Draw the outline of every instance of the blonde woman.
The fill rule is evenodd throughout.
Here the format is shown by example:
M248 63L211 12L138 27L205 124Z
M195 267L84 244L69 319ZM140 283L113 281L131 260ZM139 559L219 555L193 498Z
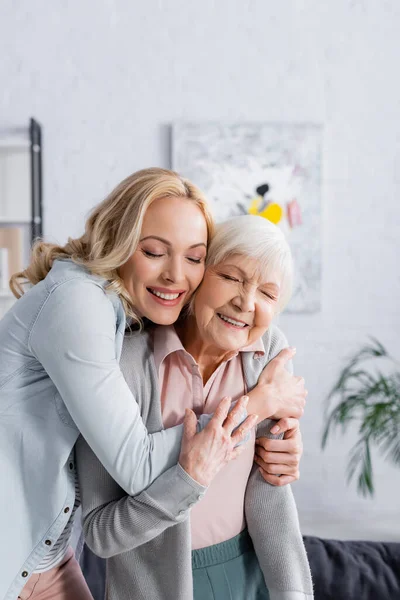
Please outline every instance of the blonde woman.
M150 435L143 424L138 407L118 367L127 317L135 323L144 318L165 326L173 323L203 277L207 245L213 231L213 223L203 196L198 188L172 171L149 169L134 174L123 181L91 214L82 237L68 240L64 247L41 243L34 247L30 264L26 270L14 276L10 284L18 300L0 322L0 475L2 487L0 498L0 526L4 549L0 562L0 599L11 600L18 598L87 600L91 597L69 543L74 514L79 501L75 472L74 446L79 434L83 435L105 467L127 493L138 494L168 468L178 495L185 499L189 492L199 495L221 466L244 449L236 447L255 423L253 416L232 434L234 428L242 418L245 401L241 400L228 416L230 402L226 399L219 405L209 425L196 435L196 418L189 414L184 438L182 425ZM24 282L30 288L23 294Z
M83 439L77 443L77 464L82 493L82 508L87 545L97 554L107 559L107 599L116 600L312 600L313 594L310 571L299 527L296 508L290 487L275 487L265 484L253 459L255 435L252 431L252 440L240 457L220 470L200 500L193 498L191 512L182 511L172 481L164 474L143 493L134 497L127 496L104 469ZM291 294L292 264L290 250L282 233L276 226L260 217L242 216L220 224L210 245L205 276L191 304L189 317L180 319L175 326L147 328L143 331L126 336L121 357L122 370L132 391L141 396L140 409L149 430L155 431L181 423L188 408L199 415L213 410L220 395L226 394L235 399L248 392L251 407L255 386L269 377L273 360L287 345L285 337L273 323L274 318L285 306ZM272 419L291 417L296 410L289 396L285 402L271 398L255 406L260 422L256 435L271 435ZM143 368L147 385L143 388L134 373ZM161 493L170 499L162 506L159 501Z

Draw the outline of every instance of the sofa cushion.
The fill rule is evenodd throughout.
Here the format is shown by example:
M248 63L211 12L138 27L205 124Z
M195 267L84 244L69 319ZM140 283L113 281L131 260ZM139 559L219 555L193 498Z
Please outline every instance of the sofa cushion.
M400 543L369 542L361 541L342 541L321 539L316 537L305 536L304 540L308 555L314 582L315 600L400 600Z

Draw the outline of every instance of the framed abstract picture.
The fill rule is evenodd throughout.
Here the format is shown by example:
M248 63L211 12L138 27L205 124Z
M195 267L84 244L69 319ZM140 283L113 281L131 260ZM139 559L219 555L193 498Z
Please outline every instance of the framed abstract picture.
M313 124L256 123L229 124L185 122L172 125L172 165L174 169L194 182L206 193L217 222L241 214L255 214L268 219L284 230L291 247L295 264L295 279L293 296L287 309L288 312L315 312L320 309L321 275L321 190L322 126Z

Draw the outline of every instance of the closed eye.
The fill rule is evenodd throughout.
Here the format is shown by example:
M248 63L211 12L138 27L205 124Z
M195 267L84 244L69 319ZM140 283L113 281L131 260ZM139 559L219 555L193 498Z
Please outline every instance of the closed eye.
M163 256L163 254L157 254L150 252L146 250L142 250L143 253L147 256L151 258L158 258Z
M276 297L269 293L270 292L262 291L261 289L261 293L265 296L274 301L276 300Z
M200 258L187 257L187 259L191 262L195 264L200 264L202 261L202 259Z
M240 283L240 279L239 281L238 279L231 276L225 274L221 274L222 277L227 280L235 282Z

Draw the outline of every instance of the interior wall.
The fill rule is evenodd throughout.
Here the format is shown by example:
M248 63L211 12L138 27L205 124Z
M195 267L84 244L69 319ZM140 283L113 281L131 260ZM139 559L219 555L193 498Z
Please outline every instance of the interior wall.
M374 456L377 493L374 500L360 498L345 482L346 455L353 436L337 437L323 453L320 448L324 400L344 360L373 334L399 359L400 321L399 232L400 218L400 86L397 74L400 56L400 4L394 0L339 0L333 3L302 0L276 3L269 0L137 1L115 0L60 2L2 0L0 6L0 119L3 124L25 124L31 115L42 123L44 136L44 226L47 239L61 242L82 232L84 215L124 176L147 165L169 166L168 124L176 120L319 122L324 125L322 233L323 249L322 311L314 315L283 315L279 321L291 343L298 349L294 368L306 378L309 393L306 413L302 421L305 448L300 481L293 486L304 532L342 538L400 539L398 500L400 493L400 471Z

